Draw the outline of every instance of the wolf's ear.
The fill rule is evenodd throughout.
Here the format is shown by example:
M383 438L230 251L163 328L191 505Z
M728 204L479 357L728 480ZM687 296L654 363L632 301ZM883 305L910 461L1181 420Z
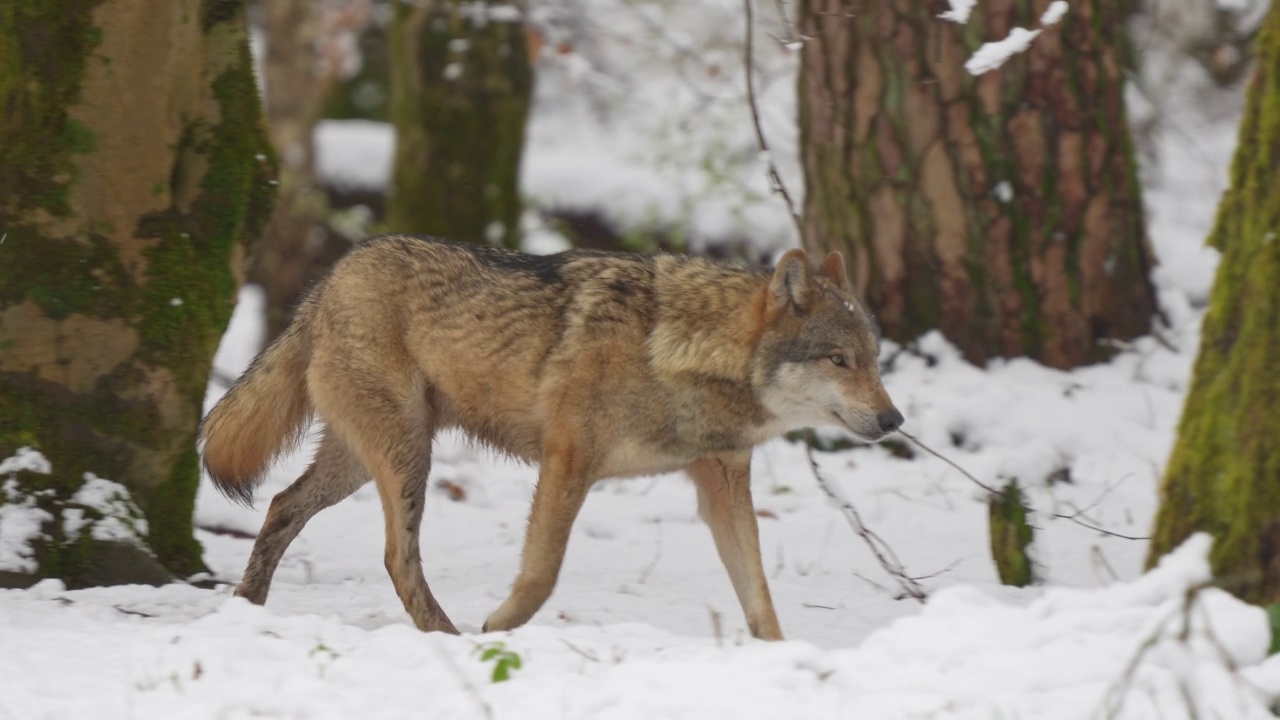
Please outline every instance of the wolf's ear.
M832 251L825 258L821 264L818 271L819 275L827 278L840 287L848 289L850 288L847 272L847 266L843 255L838 251Z
M782 306L790 303L802 310L807 306L811 289L811 280L806 255L802 249L792 249L785 253L778 262L770 283L770 290L775 300Z

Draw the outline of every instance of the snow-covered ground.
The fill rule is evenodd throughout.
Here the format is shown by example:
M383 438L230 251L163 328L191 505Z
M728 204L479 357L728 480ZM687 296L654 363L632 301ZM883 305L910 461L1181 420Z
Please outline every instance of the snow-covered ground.
M422 540L427 579L464 636L425 635L413 629L382 567L382 515L372 486L315 518L285 555L265 608L231 598L269 499L302 471L306 452L284 460L259 491L256 511L231 504L203 482L196 516L210 569L226 584L210 591L184 585L66 590L54 582L0 594L0 718L403 717L455 718L838 717L863 718L1262 718L1280 694L1280 661L1263 659L1271 637L1265 614L1212 589L1186 594L1207 580L1207 538L1199 537L1144 576L1145 542L1100 533L1056 514L1139 539L1147 533L1198 344L1198 328L1217 258L1203 246L1225 180L1240 107L1239 92L1212 92L1190 81L1155 113L1157 159L1143 167L1151 237L1162 265L1154 273L1170 326L1129 346L1110 363L1062 373L1019 359L975 369L939 336L923 337L915 354L885 347L887 389L908 418L906 428L991 484L1017 477L1035 510L1039 585L1025 590L1000 586L989 557L985 500L972 484L936 458L898 458L881 446L818 454L819 466L932 595L924 605L904 598L816 484L802 448L779 439L756 451L754 480L765 559L786 643L753 642L706 529L695 517L693 488L680 476L601 483L577 522L557 592L529 626L510 633L478 634L515 574L535 471L446 436L437 445ZM723 152L703 143L717 126L671 124L703 97L692 89L736 68L734 53L724 49L723 70L666 82L635 70L630 91L608 93L619 54L562 55L563 83L574 77L626 112L598 112L609 121L584 127L587 108L538 104L531 128L525 192L544 201L601 208L632 227L644 225L649 197L661 222L684 222L708 237L726 238L759 224L761 250L787 242L786 216L757 176L755 192L678 206L711 185L701 173L731 174L690 159ZM623 1L604 16L617 22L598 42L632 42L686 59L682 23L650 23ZM247 288L215 363L223 373L238 374L259 348L261 297ZM675 183L658 182L653 157L627 159L662 134L663 122L631 111L643 105L666 115ZM369 146L342 145L340 129L324 147L337 172L385 151L387 142L365 126ZM777 124L795 110L782 48L778 78L765 97L767 121ZM492 682L493 661L480 658L496 642L522 661L507 682ZM727 1L713 6L727 39L739 21ZM780 161L794 141L794 125L774 132ZM733 148L746 145L740 124L722 138Z

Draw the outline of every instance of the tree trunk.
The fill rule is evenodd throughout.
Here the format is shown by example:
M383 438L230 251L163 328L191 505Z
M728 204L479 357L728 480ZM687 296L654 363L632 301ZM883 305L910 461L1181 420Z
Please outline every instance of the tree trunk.
M122 547L150 552L168 572L185 575L202 569L201 549L193 536L192 515L199 474L194 443L211 359L230 316L247 243L259 233L269 213L274 160L262 127L240 0L7 0L0 10L0 233L0 438L0 462L29 445L49 458L52 472L18 471L0 478L0 503L33 505L45 513L44 536L34 540L34 560L12 583L61 576L71 585L122 580L109 570ZM109 531L75 532L73 520L103 519L79 490L97 477L122 483L146 518L129 542L106 541Z
M328 271L328 263L318 259L333 254L324 252L325 235L319 226L326 212L325 195L315 185L313 133L332 79L322 74L316 52L319 24L317 0L272 0L262 3L266 44L263 72L265 79L265 108L271 142L281 160L278 195L272 218L255 252L248 280L264 287L266 299L266 343L283 331L291 319L292 311L308 284Z
M1127 339L1145 333L1157 306L1147 272L1152 264L1123 102L1120 60L1124 42L1118 6L1108 0L1074 1L1065 17L1001 67L974 78L963 65L983 41L1003 40L1014 26L1035 29L1050 0L983 0L965 27L936 17L946 3L899 0L802 0L800 10L801 33L806 36L800 80L801 149L807 188L804 212L806 242L812 251L843 250L851 260L850 275L892 339L906 341L937 327L975 363L992 357L1026 355L1060 368L1107 358L1105 339Z
M1171 459L1164 479L1149 559L1151 564L1196 531L1210 532L1217 539L1212 555L1215 573L1226 588L1253 602L1280 602L1280 372L1280 221L1280 6L1273 3L1258 39L1256 64L1231 175L1231 186L1223 197L1209 242L1223 253L1202 332L1202 342Z
M532 88L532 72L521 18L507 16L512 7L453 0L432 0L424 3L398 4L391 32L391 115L398 134L387 226L394 231L432 234L453 239L515 247L519 240L519 167Z

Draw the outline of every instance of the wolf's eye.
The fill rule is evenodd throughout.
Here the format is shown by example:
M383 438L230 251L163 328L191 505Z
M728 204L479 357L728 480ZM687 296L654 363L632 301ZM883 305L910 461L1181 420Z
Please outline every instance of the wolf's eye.
M847 367L847 363L845 357L840 354L834 354L829 357L830 361L838 367L842 368Z

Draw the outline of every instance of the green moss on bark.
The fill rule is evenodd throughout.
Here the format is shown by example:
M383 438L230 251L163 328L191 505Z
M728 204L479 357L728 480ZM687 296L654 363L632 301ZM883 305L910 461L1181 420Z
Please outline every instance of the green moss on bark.
M1028 551L1034 539L1034 532L1029 522L1029 512L1023 493L1015 480L1008 483L998 495L993 495L988 499L989 511L989 533L991 552L1002 584L1021 587L1029 585L1035 581L1034 566Z
M1257 42L1258 58L1232 170L1231 186L1223 198L1209 243L1223 252L1202 333L1202 342L1175 445L1163 483L1149 559L1151 565L1197 530L1211 533L1216 540L1212 555L1213 569L1225 587L1254 602L1280 602L1280 372L1276 372L1280 349L1280 4L1270 9Z
M157 555L166 565L187 573L202 569L199 544L193 538L192 515L200 471L194 446L196 429L213 354L230 318L238 281L232 266L238 244L246 250L259 237L268 220L274 195L275 159L265 134L247 43L239 43L236 62L213 82L213 91L219 107L219 125L193 127L179 153L195 152L209 163L200 183L201 191L187 214L175 209L141 220L137 235L160 240L145 252L148 260L147 281L141 295L141 358L171 371L192 421L180 429L174 446L185 448L172 462L170 474L139 500L152 526L151 543Z
M138 342L131 356L76 391L47 378L59 376L44 369L8 366L0 375L0 458L25 445L41 450L57 468L40 486L69 498L88 471L127 485L150 523L150 545L163 566L180 575L204 570L191 521L199 474L194 442L211 360L234 303L237 280L234 263L245 255L270 216L275 162L265 135L243 24L243 1L215 2L202 5L208 67L218 68L200 108L187 114L181 143L171 149L174 198L180 186L199 188L190 202L139 218L129 229L69 216L59 233L79 222L84 228L67 239L47 237L40 214L68 214L71 206L48 201L71 187L73 154L94 152L99 142L92 128L66 119L84 78L83 64L46 75L45 56L23 50L26 38L16 44L6 20L18 19L17 29L35 38L77 37L88 47L101 33L90 27L68 28L62 14L88 22L91 3L75 3L71 12L60 6L52 18L54 4L24 1L0 8L0 99L18 110L0 123L0 222L7 234L0 271L0 309L32 301L50 324L94 318L120 323L121 332L136 331ZM86 577L80 544L56 542L44 553L39 576ZM126 245L146 258L145 274L123 266L120 251ZM164 186L140 189L152 197L167 193ZM5 62L14 46L20 50L17 64ZM32 192L4 195L6 188L33 188ZM102 551L121 561L120 550L108 547Z
M40 208L59 216L71 215L67 194L76 174L71 155L93 150L93 134L66 114L78 97L87 59L102 37L92 23L92 12L103 0L67 0L61 3L44 0L8 0L0 5L0 107L5 111L0 126L0 199L19 207Z
M147 281L141 293L142 318L139 326L145 357L174 372L184 395L193 400L204 396L210 361L229 319L238 283L231 263L237 243L246 251L266 225L274 195L274 156L262 128L259 103L247 45L240 46L238 61L212 83L219 104L221 121L217 126L193 125L177 153L197 153L209 163L200 183L201 190L188 213L174 208L140 220L137 237L158 239L158 243L147 249Z

